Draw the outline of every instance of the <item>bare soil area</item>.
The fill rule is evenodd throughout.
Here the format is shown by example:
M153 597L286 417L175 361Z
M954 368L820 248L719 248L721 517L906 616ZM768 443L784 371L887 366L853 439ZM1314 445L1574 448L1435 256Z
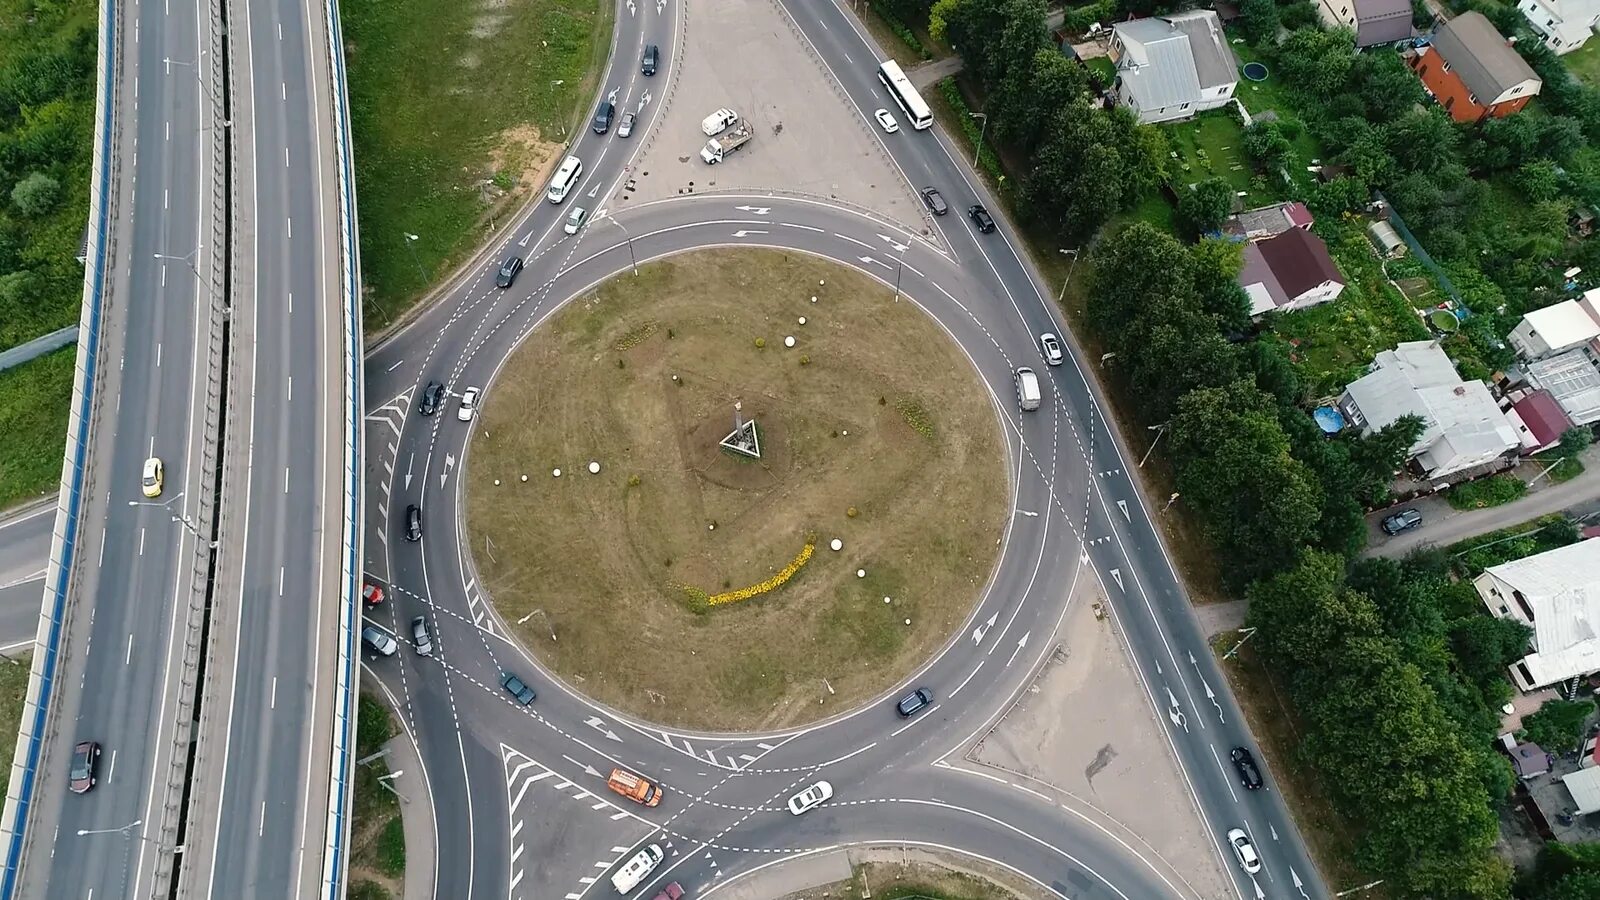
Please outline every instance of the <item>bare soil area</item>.
M654 722L707 731L773 729L832 715L885 691L942 646L965 619L994 566L1010 500L995 406L967 359L935 322L867 277L811 257L774 251L716 250L679 256L621 276L578 298L530 337L487 391L467 462L469 527L477 568L499 612L544 664L594 698ZM790 567L810 543L816 550L784 585L748 599L705 608L703 598L759 585ZM717 446L735 427L736 415L757 422L762 456L751 460Z

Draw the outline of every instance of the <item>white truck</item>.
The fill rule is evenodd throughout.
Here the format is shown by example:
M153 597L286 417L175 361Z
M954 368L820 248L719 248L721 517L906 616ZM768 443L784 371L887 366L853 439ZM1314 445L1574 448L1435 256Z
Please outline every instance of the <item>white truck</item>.
M701 151L700 156L708 164L716 164L749 142L753 137L753 129L749 121L743 121L731 130L711 139Z

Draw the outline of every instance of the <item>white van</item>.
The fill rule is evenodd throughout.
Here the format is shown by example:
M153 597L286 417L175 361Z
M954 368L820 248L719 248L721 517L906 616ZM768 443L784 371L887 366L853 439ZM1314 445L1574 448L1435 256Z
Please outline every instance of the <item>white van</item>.
M547 199L554 204L558 204L562 202L570 191L578 182L581 177L583 169L581 161L575 156L567 156L557 170L550 183L547 193Z
M613 885L619 894L625 895L635 888L657 867L664 857L664 852L658 844L652 843L641 850L624 864L611 878Z
M1041 402L1041 389L1036 373L1029 367L1020 367L1015 371L1016 390L1020 409L1026 411L1037 410Z

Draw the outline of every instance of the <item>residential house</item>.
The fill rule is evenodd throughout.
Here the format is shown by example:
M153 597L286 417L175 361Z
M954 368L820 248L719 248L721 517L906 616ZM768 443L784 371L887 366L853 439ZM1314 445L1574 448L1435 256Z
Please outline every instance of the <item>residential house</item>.
M1436 341L1405 342L1378 354L1367 374L1348 385L1337 406L1365 437L1410 414L1421 418L1425 427L1408 454L1413 467L1425 477L1436 480L1515 454L1522 442L1483 381L1464 382Z
M1515 397L1508 396L1509 406L1503 410L1519 436L1523 454L1528 455L1541 452L1558 444L1564 434L1573 427L1572 421L1551 392L1542 389L1517 393Z
M1309 230L1315 221L1306 204L1296 201L1288 201L1241 212L1229 217L1222 227L1223 233L1249 241L1275 236L1293 228Z
M1432 43L1423 45L1410 54L1409 63L1428 91L1457 122L1476 122L1488 117L1504 117L1520 110L1541 90L1542 80L1481 12L1469 11L1441 24L1432 37Z
M1322 240L1307 228L1292 227L1274 236L1247 244L1243 249L1243 265L1237 280L1249 298L1253 317L1275 310L1301 309L1337 299L1346 284Z
M1317 0L1316 5L1319 16L1329 28L1349 27L1355 34L1357 47L1366 47L1406 40L1412 36L1412 8L1409 0Z
M1600 289L1591 289L1582 298L1569 300L1527 313L1508 335L1508 340L1519 356L1529 361L1547 358L1580 348L1589 347L1600 357Z
M1488 568L1474 580L1474 586L1491 614L1523 622L1533 630L1529 654L1508 668L1514 683L1524 692L1566 682L1600 671L1600 541L1586 540Z
M1526 780L1549 773L1550 769L1548 754L1537 744L1529 742L1516 745L1509 753L1513 768L1519 778Z
M1222 106L1232 99L1238 80L1239 64L1228 42L1216 13L1210 10L1193 10L1172 15L1115 23L1107 52L1118 73L1111 89L1118 103L1128 108L1142 124L1188 118L1200 112Z
M1600 0L1520 0L1517 7L1535 32L1541 36L1544 43L1555 53L1564 54L1580 48L1593 33L1600 22Z
M1514 381L1521 379L1528 388L1548 390L1574 425L1589 425L1600 421L1600 372L1595 361L1583 347L1550 357L1526 363L1520 373L1508 373L1508 377Z

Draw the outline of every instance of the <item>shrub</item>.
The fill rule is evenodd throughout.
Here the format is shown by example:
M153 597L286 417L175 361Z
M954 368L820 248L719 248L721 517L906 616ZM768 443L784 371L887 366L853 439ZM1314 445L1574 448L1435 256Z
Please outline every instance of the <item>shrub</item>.
M754 346L758 349L763 349L766 345L765 339L761 337L754 338Z
M857 507L852 506L846 509L846 514L847 518L856 518L859 514Z
M1452 507L1463 510L1484 508L1505 504L1523 496L1527 490L1527 485L1515 476L1497 475L1456 486L1447 491L1446 498Z
M880 2L874 0L871 5L882 21L914 52L926 60L932 58L932 54L921 42L914 32Z

